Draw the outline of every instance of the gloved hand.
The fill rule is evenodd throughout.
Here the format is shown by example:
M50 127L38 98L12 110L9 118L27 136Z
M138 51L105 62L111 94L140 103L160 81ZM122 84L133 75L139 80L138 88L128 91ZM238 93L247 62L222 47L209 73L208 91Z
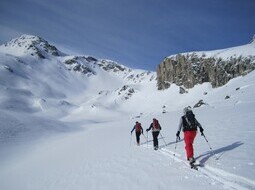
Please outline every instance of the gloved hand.
M177 131L176 136L176 141L180 140L180 131Z
M150 129L146 129L147 133L149 130Z
M200 126L200 131L201 135L205 135L203 133L204 129L201 127Z

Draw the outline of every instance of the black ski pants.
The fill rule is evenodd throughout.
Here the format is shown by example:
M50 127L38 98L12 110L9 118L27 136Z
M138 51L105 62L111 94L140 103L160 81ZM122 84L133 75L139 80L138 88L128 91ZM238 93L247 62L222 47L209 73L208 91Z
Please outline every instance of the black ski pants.
M141 132L136 132L136 140L139 145L140 143L140 138Z
M158 131L154 131L152 132L153 140L154 148L158 149L158 137L160 132Z

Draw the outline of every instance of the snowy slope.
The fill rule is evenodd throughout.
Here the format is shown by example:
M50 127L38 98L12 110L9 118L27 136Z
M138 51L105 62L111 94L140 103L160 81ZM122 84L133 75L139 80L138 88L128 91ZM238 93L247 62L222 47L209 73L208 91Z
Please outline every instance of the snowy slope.
M1 92L0 96L2 100L0 103L2 109L6 110L25 111L30 113L45 114L55 117L63 117L67 115L75 108L84 109L94 107L100 107L102 111L109 109L112 111L112 106L117 107L131 97L136 90L132 85L138 85L144 82L155 81L155 73L141 70L134 70L109 60L98 60L89 56L69 56L62 53L55 47L51 45L46 41L36 36L24 35L5 44L0 47L0 65L1 79L0 84ZM103 100L105 105L100 105ZM113 106L111 102L115 102Z
M255 144L254 140L255 108L255 72L234 79L220 88L212 88L210 84L206 83L194 87L184 94L179 94L179 87L172 85L169 89L162 91L156 90L155 73L131 69L108 60L100 60L87 56L72 56L66 55L57 50L58 54L53 54L43 48L33 49L27 53L23 46L7 46L0 47L0 179L0 190L32 189L76 190L85 189L94 190L103 189L115 190L122 189L192 189L233 189L237 190L255 189L255 159L252 154ZM183 107L188 105L194 106L201 99L207 104L193 110L197 118L204 128L204 132L215 154L211 152L204 138L198 132L195 142L195 155L202 165L198 171L192 170L187 166L183 139L175 145L175 135ZM141 146L136 146L134 133L131 137L130 132L136 120L141 122L144 129L148 128L154 117L158 118L162 128L161 135L159 140L160 150L156 151L152 150L152 136L148 134L149 140L147 145L147 132L141 138ZM43 40L36 47L48 47ZM22 38L31 45L30 37ZM36 52L42 54L44 58L37 56Z
M221 58L224 60L228 60L232 58L245 57L251 57L255 56L255 39L254 39L248 44L247 44L235 47L232 47L224 49L207 51L200 51L181 53L182 54L195 54L200 57L208 58L210 57L217 58ZM177 55L172 55L168 58L174 57Z

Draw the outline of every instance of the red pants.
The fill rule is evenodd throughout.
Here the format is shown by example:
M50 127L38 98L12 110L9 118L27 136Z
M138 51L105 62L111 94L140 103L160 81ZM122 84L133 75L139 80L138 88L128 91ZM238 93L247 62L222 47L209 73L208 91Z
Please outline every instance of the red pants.
M185 147L186 151L187 159L188 159L194 156L193 144L197 131L185 131L184 134Z

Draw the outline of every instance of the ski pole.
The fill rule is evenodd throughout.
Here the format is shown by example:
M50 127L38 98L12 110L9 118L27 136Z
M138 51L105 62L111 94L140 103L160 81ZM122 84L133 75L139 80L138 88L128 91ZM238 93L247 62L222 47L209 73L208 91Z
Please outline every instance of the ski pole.
M132 134L131 132L130 141L130 146L131 148L132 138Z
M143 133L142 134L143 136L146 141L147 144L147 139Z
M163 140L165 144L166 147L167 145L160 131L161 138L163 139Z
M147 132L147 150L148 148L148 130Z
M211 152L215 158L217 160L218 160L218 156L217 158L216 156L213 149L212 148L209 142L204 134L205 133L200 134L203 136L209 147L211 151Z
M176 137L175 147L173 157L173 162L175 158L176 148L177 150L178 137Z

